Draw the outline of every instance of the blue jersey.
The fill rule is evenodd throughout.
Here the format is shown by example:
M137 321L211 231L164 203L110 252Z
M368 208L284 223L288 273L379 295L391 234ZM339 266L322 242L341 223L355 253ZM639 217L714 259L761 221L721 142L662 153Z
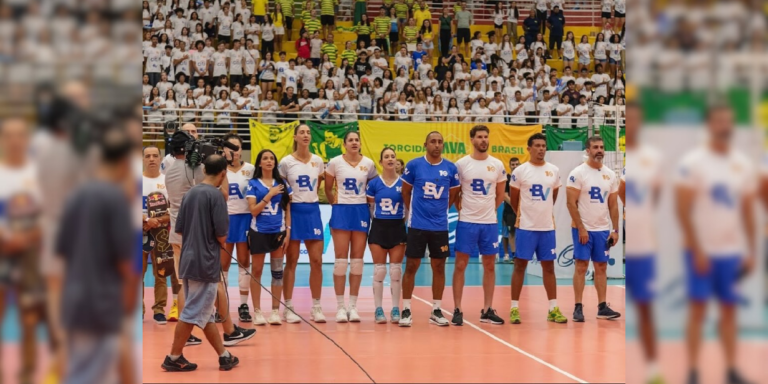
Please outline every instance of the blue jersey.
M284 212L280 204L282 197L282 193L272 197L269 202L260 213L258 216L253 217L250 227L256 232L265 233L279 233L285 230L285 221ZM268 187L259 179L251 179L248 183L246 194L246 198L255 198L257 202L262 201L267 195L271 187L277 185L277 181L273 181L273 185ZM293 193L290 186L285 184L289 195Z
M460 186L457 168L454 163L444 159L439 163L432 166L424 157L411 160L407 163L402 178L403 182L410 184L413 188L411 203L411 212L409 222L409 227L422 230L433 231L448 231L448 215L450 190Z
M374 218L381 219L404 219L404 206L402 198L402 181L399 177L391 186L386 185L382 177L377 177L368 182L366 193L367 196L373 198L375 203Z

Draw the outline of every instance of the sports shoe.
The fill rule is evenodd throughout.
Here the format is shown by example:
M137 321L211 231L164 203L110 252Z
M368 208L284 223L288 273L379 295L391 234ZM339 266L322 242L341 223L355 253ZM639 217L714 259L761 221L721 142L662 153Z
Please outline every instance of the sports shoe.
M273 309L270 316L268 320L268 323L272 325L281 325L282 323L279 313L279 309Z
M382 307L377 307L375 311L375 323L378 324L382 324L387 323L387 320Z
M293 306L291 306L286 308L283 312L284 318L287 323L289 323L293 324L301 322L301 320L295 312Z
M202 341L201 339L194 336L195 335L190 335L188 339L185 344L185 346L190 346L199 345L203 342Z
M449 325L449 321L443 316L441 308L437 308L432 311L430 318L430 323L440 326L447 326Z
M567 319L560 311L559 307L555 307L552 311L548 311L547 321L558 323L567 323Z
M234 325L235 330L230 334L224 333L224 340L223 342L224 346L233 346L247 340L251 338L255 335L256 331L255 329L247 329Z
M173 304L169 312L167 319L168 322L177 322L179 317L179 313L177 300L173 300Z
M576 304L575 307L573 314L573 321L576 322L584 322L583 308L583 304Z
M153 319L155 322L156 323L160 325L166 325L167 321L165 315L162 313L156 313L155 315L154 313Z
M463 314L464 313L460 312L459 308L455 308L451 322L452 325L457 326L463 326Z
M348 311L348 317L350 322L359 322L362 320L361 319L357 310L356 307L350 307Z
M481 310L480 322L498 325L504 324L504 320L497 315L495 309L489 308L485 311Z
M222 371L228 371L232 369L234 367L239 364L239 359L235 356L230 353L229 354L229 355L225 357L220 356L219 359L219 370Z
M409 308L405 308L402 313L402 315L398 323L399 327L411 327L412 323L411 312Z
M253 320L253 324L259 326L268 324L267 323L267 322L259 308L255 308L254 311Z
M393 307L391 311L391 313L390 318L392 323L399 323L400 317L400 312L398 307Z
M728 384L751 384L751 382L750 382L745 379L734 369L730 369L728 373L726 378Z
M519 312L519 308L515 307L514 307L510 309L510 323L513 324L521 324L520 314Z
M340 307L337 311L336 318L336 322L339 323L344 323L348 322L348 314L345 308L344 307Z
M161 368L166 371L171 372L186 372L193 371L197 368L197 364L192 363L187 360L182 354L176 361L171 360L170 356L166 356L163 363L161 364Z
M313 306L310 313L310 320L311 320L317 323L325 323L326 319L323 312L321 307L319 306Z
M219 311L215 312L214 317L215 323L223 323L224 321L223 317L217 312Z
M248 305L244 303L239 306L238 311L239 320L242 322L248 322L252 321L252 317L249 313L249 309Z
M598 310L597 317L599 319L614 319L618 318L622 315L621 314L615 311L610 308L609 304L605 303L603 306L603 308Z
M660 374L658 374L654 376L647 381L647 384L665 384L665 382L663 378Z

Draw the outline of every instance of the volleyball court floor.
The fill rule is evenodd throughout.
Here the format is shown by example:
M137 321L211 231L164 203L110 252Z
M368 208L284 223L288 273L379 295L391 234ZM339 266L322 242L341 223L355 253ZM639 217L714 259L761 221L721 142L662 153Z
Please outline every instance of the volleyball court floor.
M367 263L357 305L363 322L338 324L334 320L336 301L332 286L332 264L324 265L323 309L329 322L315 325L337 343L363 367L375 382L473 382L477 383L512 382L625 382L625 323L623 318L612 321L596 319L597 299L594 287L586 286L584 294L586 323L573 323L571 318L574 302L570 280L559 280L558 303L569 320L566 325L546 322L548 303L541 279L528 275L520 300L522 324L509 325L511 264L497 264L493 306L505 321L505 325L492 325L478 322L483 301L482 282L482 265L473 262L467 268L463 302L465 325L461 327L439 327L428 322L432 304L430 265L422 265L417 275L412 307L413 327L400 329L395 323L375 324L372 285L373 265ZM305 323L274 326L258 326L255 337L228 350L240 359L240 365L229 372L219 372L215 353L208 343L183 349L185 357L198 364L198 370L188 373L166 373L159 367L172 344L174 324L158 325L152 321L153 281L152 273L146 273L145 304L148 312L143 322L143 381L147 383L260 382L344 382L363 383L371 381L352 360L321 334ZM299 264L293 301L298 314L308 319L311 299L308 283L309 264ZM615 310L624 313L624 297L623 280L610 280L606 299ZM445 316L450 320L453 309L451 281L454 266L449 263L446 269L446 284L442 304ZM230 313L240 327L251 328L253 324L237 322L238 287L229 287ZM383 305L388 317L391 304L387 277ZM262 308L271 308L271 297L262 290ZM237 282L236 268L230 271L229 282ZM265 273L263 280L268 287L270 279ZM202 338L202 332L197 328L193 333Z

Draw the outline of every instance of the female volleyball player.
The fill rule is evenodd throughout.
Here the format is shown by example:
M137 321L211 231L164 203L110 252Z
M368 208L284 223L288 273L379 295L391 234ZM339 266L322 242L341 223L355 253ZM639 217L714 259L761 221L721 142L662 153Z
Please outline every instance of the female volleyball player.
M286 308L282 317L289 323L298 323L301 319L293 312L292 299L296 268L299 257L300 245L303 240L308 252L310 263L310 288L313 301L313 305L310 315L310 319L318 323L326 322L320 303L322 284L322 258L324 243L324 230L321 218L318 195L318 190L324 177L324 164L322 158L310 152L311 133L308 125L303 124L294 128L294 136L293 153L283 158L279 165L279 172L291 187L294 193L292 197L291 208L292 229L286 258L284 294Z
M291 198L292 190L278 173L277 166L277 158L271 150L265 149L257 154L254 176L249 182L246 194L249 208L252 218L248 235L249 246L252 257L252 266L251 273L257 287L260 282L266 253L270 253L270 266L272 278L271 285L272 297L272 310L268 320L265 320L260 310L260 288L252 288L252 294L254 309L253 325L264 325L268 322L273 325L281 325L281 320L279 314L280 297L282 289L283 269L283 256L287 247L291 225L290 208L289 203Z
M254 173L254 166L249 163L242 161L242 151L243 141L239 136L233 133L227 133L222 139L240 147L236 152L225 147L226 158L232 160L227 169L227 177L229 184L229 198L227 202L229 218L229 229L225 246L227 252L221 251L221 265L226 279L232 261L233 249L237 249L238 277L238 282L240 293L240 305L238 311L240 321L247 322L252 321L247 303L249 286L251 291L256 291L261 288L247 276L245 268L249 266L250 262L247 238L249 226L252 218L245 195L249 181Z
M400 319L399 304L401 289L402 265L407 237L404 216L404 206L402 198L402 181L396 171L397 160L395 151L391 148L387 147L382 150L380 157L383 173L369 182L366 193L368 202L374 205L374 217L371 224L370 235L368 241L374 263L374 277L373 286L375 306L375 323L387 323L382 305L383 283L386 274L386 261L388 253L390 258L390 272L392 303L391 322L398 323Z
M327 165L325 191L329 201L333 203L330 224L335 251L334 284L337 300L337 310L336 321L342 323L349 321L359 322L360 318L356 306L363 270L363 258L370 219L370 213L365 192L368 182L378 175L374 162L360 153L360 136L358 132L348 131L343 138L346 153L331 159ZM350 299L349 311L345 308L344 297L347 267L349 263ZM332 189L337 183L337 193Z

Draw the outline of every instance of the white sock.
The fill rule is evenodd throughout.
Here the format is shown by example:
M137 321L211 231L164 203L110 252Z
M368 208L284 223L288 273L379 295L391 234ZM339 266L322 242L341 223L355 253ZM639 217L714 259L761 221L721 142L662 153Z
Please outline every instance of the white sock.
M647 371L647 376L649 380L654 378L658 375L659 371L658 364L654 361L650 361L646 363Z
M519 308L519 301L515 300L511 300L511 308Z
M337 308L342 308L345 306L344 299L344 295L338 295L336 296L337 300Z
M173 361L177 361L181 355L168 355L171 360Z
M248 300L248 294L242 295L244 294L240 294L240 305L247 304Z
M227 349L226 351L225 349L224 353L221 354L220 357L229 357L230 355Z
M173 294L172 297L173 295L173 300L176 301L178 300L178 294Z
M434 300L433 303L433 310L439 309L441 304L441 300Z
M403 309L410 309L411 307L411 299L403 299Z
M557 300L555 299L551 299L553 300L549 300L549 311L555 310L554 309L556 306L557 308Z
M289 307L292 307L292 299L286 299L285 301L285 305Z
M313 301L313 306L318 307L320 307L321 303L320 299L312 299Z
M350 295L350 303L349 301L350 307L355 307L356 309L357 298L359 297Z

